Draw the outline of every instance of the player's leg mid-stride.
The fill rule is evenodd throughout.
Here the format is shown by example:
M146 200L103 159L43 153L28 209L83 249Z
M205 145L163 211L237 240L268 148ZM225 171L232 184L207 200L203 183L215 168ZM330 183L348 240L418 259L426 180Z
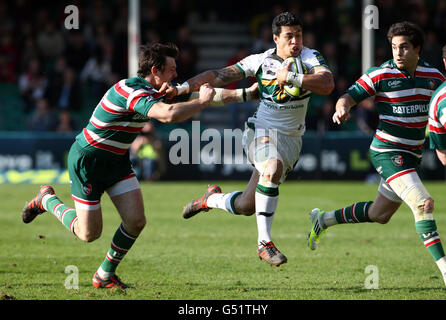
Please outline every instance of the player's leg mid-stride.
M114 271L124 256L136 239L136 237L129 234L123 228L122 223L114 235L111 247L99 269L95 273L91 282L95 288L102 288L113 289L117 288L125 290L125 289L132 288L121 281ZM37 216L42 214L47 211L54 215L69 231L76 235L75 228L78 217L74 208L70 208L60 201L51 186L42 186L37 194L31 201L27 202L21 213L23 222L28 223L32 222ZM108 273L103 270L107 268Z
M207 190L200 198L193 200L186 205L183 210L183 217L186 219L190 218L202 211L206 212L213 208L217 208L225 210L238 215L235 211L234 204L235 199L243 193L239 191L224 194L219 186L215 185L209 185ZM257 254L260 259L266 261L272 266L279 266L287 262L287 258L279 251L272 241L260 241L257 251Z

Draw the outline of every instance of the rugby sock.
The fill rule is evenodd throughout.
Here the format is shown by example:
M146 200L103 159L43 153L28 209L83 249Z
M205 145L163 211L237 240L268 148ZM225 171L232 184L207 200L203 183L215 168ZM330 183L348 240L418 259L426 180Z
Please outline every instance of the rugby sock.
M368 212L370 205L374 202L371 201L367 202L358 202L351 205L334 211L328 212L324 215L323 223L329 226L330 222L334 224L355 223L372 222L368 216ZM332 217L336 218L330 220L330 212Z
M437 261L443 258L444 259L445 254L442 246L435 221L436 220L421 220L415 222L415 227L418 234L420 238L424 245L432 256L435 261ZM446 270L442 270L442 273L446 272Z
M238 196L242 194L242 191L235 191L231 193L216 193L209 196L207 200L207 206L210 208L216 208L221 209L233 214L237 215L240 213L237 213L235 206L235 200Z
M77 219L77 217L75 209L71 208L66 205L55 195L45 195L42 199L42 205L44 209L56 216L56 217L69 231L74 233L73 230L74 224Z
M271 241L271 237L270 232L275 212L277 207L279 196L278 185L268 181L264 181L261 185L260 182L257 186L255 196L256 217L258 232L258 245L260 246L263 241L267 242Z
M108 278L115 273L115 271L121 261L137 239L137 236L131 235L126 231L121 222L121 224L115 233L111 243L111 246L103 262L99 268L98 273L101 278Z
M439 269L443 276L445 283L446 285L446 257L444 256L436 261L436 263Z

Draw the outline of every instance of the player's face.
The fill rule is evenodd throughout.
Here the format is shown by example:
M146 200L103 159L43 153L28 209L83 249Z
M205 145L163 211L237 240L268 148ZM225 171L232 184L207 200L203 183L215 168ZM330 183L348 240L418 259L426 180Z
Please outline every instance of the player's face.
M394 36L391 41L393 58L398 68L406 70L412 68L417 65L420 51L420 47L415 48L409 40L407 36Z
M297 56L300 52L303 46L302 26L281 26L281 32L278 36L273 34L273 39L276 44L277 50L277 55L282 58L285 59L289 57Z
M160 69L156 74L157 78L156 80L156 84L159 88L165 82L169 82L173 80L173 79L177 77L176 67L176 63L174 58L170 57L166 57L166 63L162 72Z

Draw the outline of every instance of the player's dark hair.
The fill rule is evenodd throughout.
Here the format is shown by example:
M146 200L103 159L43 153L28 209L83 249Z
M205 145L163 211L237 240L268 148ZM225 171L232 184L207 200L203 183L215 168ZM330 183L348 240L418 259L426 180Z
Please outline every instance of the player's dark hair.
M159 70L163 71L166 63L166 57L171 57L175 59L177 58L179 50L177 46L171 43L166 44L156 43L141 46L139 56L139 64L137 74L140 76L144 77L151 74L151 70L153 66L157 67Z
M402 21L404 22L399 22L394 24L390 27L388 32L387 37L390 43L391 43L393 37L398 36L407 36L412 45L416 48L416 47L420 46L420 53L422 49L424 42L424 34L421 28L417 24L406 21Z
M278 15L273 19L272 26L272 33L275 35L279 36L281 32L281 27L284 26L299 26L303 27L303 25L301 19L292 13L288 12L283 12Z

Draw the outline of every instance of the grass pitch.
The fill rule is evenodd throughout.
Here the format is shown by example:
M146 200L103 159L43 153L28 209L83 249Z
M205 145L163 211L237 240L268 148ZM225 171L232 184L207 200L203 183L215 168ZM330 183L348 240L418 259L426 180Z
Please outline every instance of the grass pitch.
M135 287L125 293L94 289L91 285L92 275L103 260L113 235L120 222L118 215L107 196L102 199L104 227L101 239L91 243L84 243L76 239L51 214L44 214L28 225L21 223L20 212L25 202L34 196L40 186L33 185L0 185L1 204L0 223L0 299L39 300L67 299L72 300L273 300L364 300L399 299L446 300L446 292L442 278L433 260L416 235L412 213L404 204L388 224L339 225L329 229L317 251L310 251L306 245L306 235L309 230L308 212L316 206L326 210L336 209L358 201L374 200L378 185L369 185L362 182L301 182L287 181L280 189L280 199L272 231L273 239L278 247L288 258L288 263L278 268L269 266L255 256L257 235L255 217L234 216L221 210L212 210L185 221L181 216L182 205L202 194L207 186L207 182L163 182L142 184L148 225L119 267L118 272L123 281ZM446 185L442 183L425 183L435 201L435 215L440 235L446 244ZM68 185L55 185L55 191L69 205L73 205ZM378 289L367 289L367 266L374 266ZM245 182L220 182L223 191L243 190ZM78 289L67 288L73 275L68 266L74 266L78 272Z

